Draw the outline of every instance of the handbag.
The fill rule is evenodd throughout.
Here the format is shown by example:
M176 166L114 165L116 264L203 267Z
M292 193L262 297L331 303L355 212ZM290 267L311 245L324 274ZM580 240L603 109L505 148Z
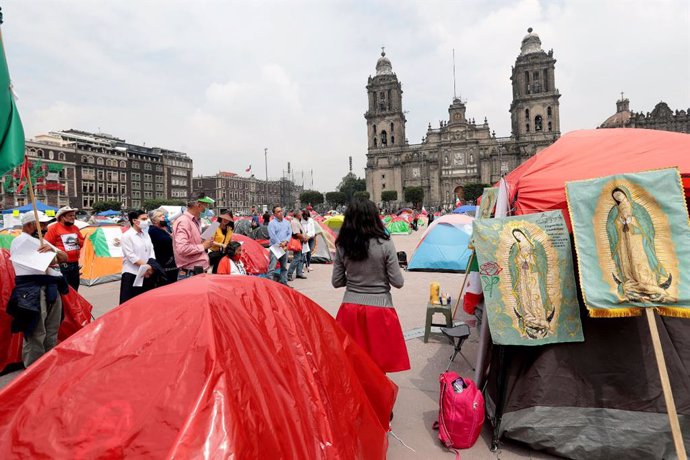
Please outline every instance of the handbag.
M293 235L293 236L289 241L287 247L287 251L300 252L301 252L302 248L302 241L297 237Z

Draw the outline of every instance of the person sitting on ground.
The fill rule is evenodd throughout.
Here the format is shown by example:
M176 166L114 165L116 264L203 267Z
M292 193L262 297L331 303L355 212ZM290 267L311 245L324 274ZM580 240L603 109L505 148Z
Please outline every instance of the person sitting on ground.
M229 213L225 213L218 216L219 226L216 231L213 240L214 244L211 248L209 254L209 258L212 269L212 273L217 273L218 264L223 256L226 247L232 239L234 224L232 214L230 211Z
M233 241L227 245L224 252L226 254L220 260L218 265L217 274L246 275L247 273L242 261L240 259L243 254L242 242Z

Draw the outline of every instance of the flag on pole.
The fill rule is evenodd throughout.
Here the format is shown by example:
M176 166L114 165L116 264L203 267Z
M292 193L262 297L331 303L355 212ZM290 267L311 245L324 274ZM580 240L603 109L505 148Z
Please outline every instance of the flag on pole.
M4 46L1 31L0 34L0 51L2 54L0 57L0 175L3 175L22 163L24 159L25 147L25 140L23 127L16 106L10 80L9 72L4 50ZM0 15L0 24L2 19Z
M243 171L245 172L250 172L252 169L252 165L248 165L250 166L248 168Z
M29 168L29 163L27 158L24 158L21 169L19 180L15 193L19 194L27 183L28 178L30 173Z
M466 288L463 301L463 310L469 314L474 314L477 306L483 299L483 293L476 254L472 258L472 262L468 270Z

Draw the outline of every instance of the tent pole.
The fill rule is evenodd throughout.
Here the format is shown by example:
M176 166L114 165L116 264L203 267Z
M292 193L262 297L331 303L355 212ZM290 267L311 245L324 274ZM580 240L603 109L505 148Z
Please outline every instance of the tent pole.
M660 340L656 318L653 308L644 308L646 315L650 330L657 364L663 391L676 452L679 460L687 460L687 456L684 445L677 413L671 388L667 369Z
M472 251L471 256L468 262L465 272L465 276L463 280L459 294L458 294L452 316L453 320L455 319L459 306L459 304L465 289L469 273L469 270L475 257L475 253L476 252Z

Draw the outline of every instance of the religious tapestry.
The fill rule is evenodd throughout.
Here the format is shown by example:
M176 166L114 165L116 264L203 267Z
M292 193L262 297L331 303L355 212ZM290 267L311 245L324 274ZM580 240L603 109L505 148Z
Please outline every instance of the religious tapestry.
M580 286L591 317L619 317L640 315L642 307L656 307L662 315L690 317L690 232L687 209L679 172L676 168L657 170L566 183L566 190L575 239L580 275Z
M480 203L476 213L476 218L491 218L494 213L498 195L498 188L494 187L492 188L484 188Z
M560 210L536 214L500 218L475 220L473 224L473 242L478 260L479 270L492 339L494 343L504 345L539 345L562 342L579 342L584 340L583 336L572 261L569 233Z

